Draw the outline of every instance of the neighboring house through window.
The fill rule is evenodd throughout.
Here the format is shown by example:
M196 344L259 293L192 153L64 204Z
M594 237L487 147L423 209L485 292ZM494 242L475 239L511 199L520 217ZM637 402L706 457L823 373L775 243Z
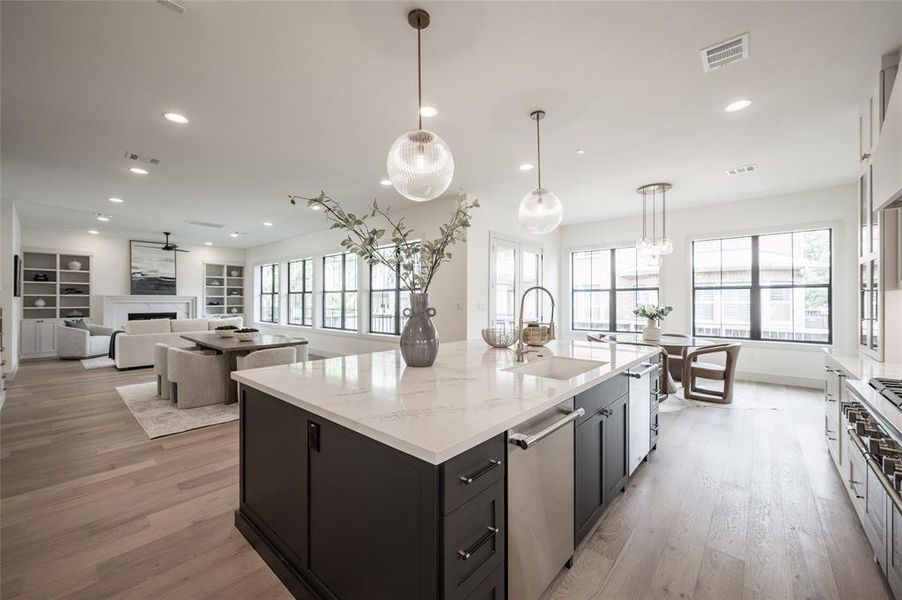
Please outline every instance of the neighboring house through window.
M323 328L357 331L357 256L350 253L328 255L323 257Z
M288 261L288 324L307 326L313 326L313 258Z
M279 281L280 275L279 264L265 264L257 266L257 275L255 279L257 315L257 321L271 323L278 323L280 314L279 293Z

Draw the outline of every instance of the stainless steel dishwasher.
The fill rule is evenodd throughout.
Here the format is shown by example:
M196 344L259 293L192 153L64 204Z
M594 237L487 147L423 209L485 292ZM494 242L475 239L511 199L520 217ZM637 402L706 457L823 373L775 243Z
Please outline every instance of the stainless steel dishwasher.
M574 548L574 422L585 413L583 408L574 410L574 400L570 399L540 414L508 432L508 597L517 600L534 600L540 597L558 573L572 557Z

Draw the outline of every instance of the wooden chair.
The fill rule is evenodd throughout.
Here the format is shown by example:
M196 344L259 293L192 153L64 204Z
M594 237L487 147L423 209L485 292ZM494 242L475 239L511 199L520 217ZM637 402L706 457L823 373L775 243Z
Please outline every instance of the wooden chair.
M671 385L668 377L669 369L669 355L665 348L652 343L625 341L623 342L615 340L602 334L587 334L587 341L594 342L653 347L659 350L661 355L661 366L659 370L659 399L663 399L675 390L675 387Z
M712 346L703 347L687 353L684 358L682 383L684 391L684 397L688 399L726 404L732 402L733 386L735 375L736 364L741 347L741 343L726 343ZM697 378L723 381L723 391L702 388L696 385ZM725 353L725 365L713 363L699 362L697 357L717 353Z

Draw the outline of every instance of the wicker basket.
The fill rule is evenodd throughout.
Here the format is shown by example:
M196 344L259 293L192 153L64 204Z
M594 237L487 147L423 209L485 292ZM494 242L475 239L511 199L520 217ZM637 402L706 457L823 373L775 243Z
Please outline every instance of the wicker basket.
M554 331L553 322L549 323L531 323L522 329L521 338L524 343L530 346L542 346L554 339Z

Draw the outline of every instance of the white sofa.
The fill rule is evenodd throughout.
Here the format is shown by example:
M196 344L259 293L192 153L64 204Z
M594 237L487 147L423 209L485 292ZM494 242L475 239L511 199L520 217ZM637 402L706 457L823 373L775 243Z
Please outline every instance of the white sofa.
M126 322L123 333L117 334L115 340L115 362L118 369L123 369L152 366L154 358L154 348L156 343L164 343L174 347L187 348L193 347L194 343L182 338L182 334L211 331L220 326L229 325L241 327L243 322L241 317L211 320L203 319L155 319Z
M62 359L81 359L105 355L109 352L110 338L113 330L99 325L87 324L88 330L67 326L61 322L57 327L56 337L57 343L57 356Z

